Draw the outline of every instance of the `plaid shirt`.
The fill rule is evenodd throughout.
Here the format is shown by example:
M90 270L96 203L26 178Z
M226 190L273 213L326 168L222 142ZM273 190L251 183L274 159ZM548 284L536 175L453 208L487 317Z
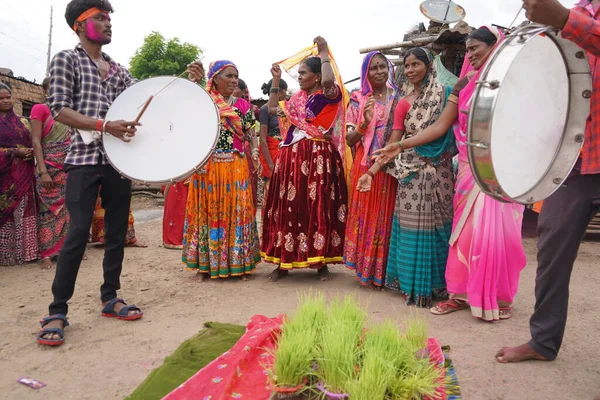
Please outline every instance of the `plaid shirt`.
M96 119L103 119L114 100L128 87L137 82L125 68L115 62L107 55L102 53L104 58L110 65L109 72L106 78L102 79L99 69L79 43L74 50L67 50L57 53L50 64L50 83L48 103L55 117L64 109L68 108L88 117ZM64 164L77 165L94 165L107 163L104 149L101 140L95 140L88 145L85 144L77 130L73 130L70 149Z
M589 62L592 75L592 81L591 112L586 124L585 140L582 151L582 157L580 170L582 174L595 174L600 173L600 10L597 12L594 10L590 0L582 0L572 9L567 23L562 32L563 37L573 42L586 51Z

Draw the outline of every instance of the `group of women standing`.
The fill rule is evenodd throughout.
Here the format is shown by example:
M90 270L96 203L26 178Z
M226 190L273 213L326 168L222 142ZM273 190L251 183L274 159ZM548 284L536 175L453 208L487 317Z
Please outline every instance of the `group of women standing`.
M435 60L429 50L418 48L408 52L403 63L408 84L397 93L393 108L388 114L391 133L384 148L373 148L374 141L366 135L368 118L364 118L354 130L363 135L362 143L371 143L370 152L375 155L373 164L359 180L356 191L377 196L376 189L381 174L386 172L398 180L393 219L386 220L392 226L386 268L385 286L402 292L408 304L430 307L436 299L441 301L431 308L432 314L443 315L469 307L476 318L488 321L511 318L512 304L517 291L520 273L526 262L521 240L521 227L524 208L520 205L499 202L484 194L475 183L468 161L466 144L469 107L479 72L496 45L504 38L496 29L483 27L471 33L466 43L468 53L458 82L451 88L440 81ZM374 263L357 268L357 275L362 279L368 269L376 274L379 269ZM451 159L458 154L458 173L455 179ZM363 101L362 114L370 114L371 100ZM366 211L354 206L349 213L376 212L377 208ZM389 211L385 205L379 208L383 215ZM363 93L369 93L363 83Z
M15 114L11 88L4 84L0 84L0 180L1 184L0 207L0 266L17 265L41 259L43 267L50 267L52 259L59 255L69 224L69 215L65 206L65 188L66 176L63 170L63 165L70 142L69 128L53 120L47 105L34 105L31 114L31 122ZM47 79L43 87L47 89Z
M18 265L41 259L42 267L51 268L61 249L68 230L70 219L65 203L66 177L64 170L64 163L70 144L70 128L54 120L47 104L37 104L32 108L30 121L15 114L11 88L0 82L0 266ZM104 211L98 200L90 235L90 243L104 243ZM133 216L130 212L127 241L129 246L144 246L136 239L133 223ZM48 90L49 79L47 77L42 84L44 91Z
M321 280L329 280L328 264L344 262L362 284L402 292L406 303L429 308L437 316L468 308L475 317L488 321L510 318L521 269L526 265L521 239L523 206L498 202L480 191L469 168L466 147L468 109L479 71L503 36L498 30L483 27L471 33L467 41L468 54L459 80L442 81L447 72L428 49L414 48L405 55L403 86L396 86L393 66L381 52L369 53L363 60L360 89L353 93L346 109L343 86L336 80L335 67L324 38L315 38L318 57L305 57L298 67L299 91L286 101L280 66L275 63L271 71L273 78L264 88L270 102L261 110L260 151L252 128L254 118L246 101L231 96L238 69L227 60L212 64L208 76L208 90L220 109L222 128L217 152L204 171L189 180L182 258L189 268L197 269L203 277L247 276L261 259L278 265L269 278L274 282L298 267L316 269ZM262 242L260 246L256 226L244 142L250 143L252 161L262 161L265 178L269 181L263 215ZM338 143L341 137L355 154L348 186L345 178L344 155ZM346 128L342 137L334 131L341 120ZM453 160L458 157L458 175L453 168Z
M220 111L220 130L215 153L201 171L185 182L167 187L165 224L174 225L174 247L182 247L182 260L188 268L198 271L200 279L238 276L246 281L261 259L278 265L269 278L276 281L295 268L315 268L321 280L329 280L328 264L344 262L362 284L401 292L407 304L430 308L438 316L470 307L473 316L488 321L510 318L521 269L526 265L521 239L523 206L498 202L480 191L469 168L466 147L468 110L479 72L502 37L498 30L483 27L471 33L466 42L468 53L458 82L442 82L442 65L427 48L414 48L404 57L404 78L401 88L395 84L393 64L380 52L369 53L363 60L360 89L354 92L349 102L325 39L315 38L316 56L305 56L298 66L299 91L286 101L287 84L281 79L281 67L275 63L271 70L273 78L264 88L270 102L260 110L260 149L255 130L256 116L249 102L233 94L238 88L238 68L226 59L211 64L207 76L207 90ZM20 263L41 256L49 259L59 251L69 219L64 206L64 176L62 165L68 144L68 129L52 120L46 106L33 110L33 142L27 122L13 114L9 89L0 86L0 169L3 185L0 200L0 264ZM268 182L261 243L256 222L256 207L251 168ZM344 146L351 147L354 158L348 186ZM199 83L205 76L203 67L190 68L190 79ZM168 214L174 209L185 209L184 217ZM453 171L454 156L458 156L458 174ZM37 181L33 161L34 155L38 165ZM36 186L40 201L33 200Z

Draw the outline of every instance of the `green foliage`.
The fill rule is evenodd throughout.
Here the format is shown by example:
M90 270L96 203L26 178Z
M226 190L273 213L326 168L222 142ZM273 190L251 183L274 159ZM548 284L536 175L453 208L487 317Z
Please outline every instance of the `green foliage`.
M275 362L273 366L271 379L280 387L295 387L301 384L306 377L310 374L315 356L315 351L326 316L326 306L324 296L320 293L309 293L301 296L299 308L293 317L285 322L282 327L282 333L279 338L277 350L275 352Z
M361 338L366 320L366 314L354 296L346 296L343 302L337 298L331 303L326 322L322 329L321 340L317 355L317 362L319 366L317 373L320 381L324 382L328 390L335 393L345 393L349 383L356 378L359 363Z
M172 76L177 76L183 73L189 64L197 60L202 51L198 46L186 42L182 44L178 38L167 40L158 32L153 32L145 37L143 45L136 51L135 55L131 58L129 72L136 78L141 80L152 77L165 75Z

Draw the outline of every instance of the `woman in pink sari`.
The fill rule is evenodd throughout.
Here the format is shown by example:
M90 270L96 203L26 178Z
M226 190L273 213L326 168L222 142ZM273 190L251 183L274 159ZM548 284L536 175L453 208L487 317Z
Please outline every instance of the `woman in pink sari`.
M466 146L469 112L469 107L480 72L494 49L503 39L503 34L494 29L483 27L472 32L466 42L468 53L461 74L461 78L456 85L440 118L432 125L418 135L387 146L379 152L378 160L385 163L403 150L428 143L440 137L454 124L459 165L454 202L454 218L446 274L447 289L451 299L439 303L430 311L436 315L443 315L470 307L473 316L486 321L493 321L510 318L512 314L512 304L518 289L519 276L527 261L521 241L521 229L524 206L516 204L502 203L484 194L476 184L469 165Z
M41 253L43 268L52 268L52 259L57 257L66 237L70 222L69 214L65 204L66 176L64 169L64 163L70 144L70 128L56 121L52 117L49 107L45 104L37 104L31 110L32 141L35 157L37 162L36 187L39 209L38 221L39 225L39 245ZM45 78L42 84L44 91L48 90L50 78Z

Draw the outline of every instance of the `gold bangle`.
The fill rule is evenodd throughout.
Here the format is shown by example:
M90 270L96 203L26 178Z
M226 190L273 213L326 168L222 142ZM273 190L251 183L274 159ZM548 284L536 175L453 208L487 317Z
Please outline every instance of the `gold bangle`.
M404 141L401 140L396 143L399 145L401 152L403 152L405 150L402 142Z

